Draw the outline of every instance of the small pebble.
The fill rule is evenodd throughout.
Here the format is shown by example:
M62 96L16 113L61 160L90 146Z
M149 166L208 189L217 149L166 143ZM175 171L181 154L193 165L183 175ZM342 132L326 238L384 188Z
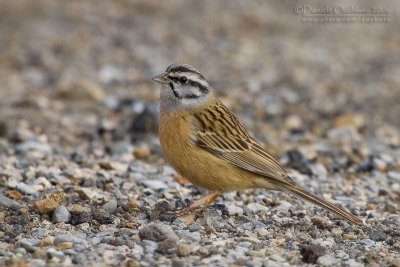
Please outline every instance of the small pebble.
M356 240L359 238L355 235L351 234L343 234L343 239L350 240Z
M390 171L387 174L388 178L395 181L400 181L400 172Z
M177 252L178 256L183 257L185 257L191 254L192 248L188 245L183 244L179 244L177 247Z
M65 206L60 206L53 212L52 219L54 223L60 223L58 222L69 223L71 219L71 217L72 217L70 213Z
M170 226L158 223L154 223L144 227L139 231L139 235L141 239L152 240L157 242L167 240L167 239L177 241L179 240L179 238L175 233Z
M345 262L345 263L347 266L356 267L361 267L366 266L362 263L358 262L354 259L350 259Z
M150 149L146 148L137 148L133 153L135 157L135 158L139 159L143 159L148 157L152 154L151 153Z
M117 208L118 204L116 200L112 200L108 202L103 205L102 208L107 212L111 213L111 214L115 212Z
M57 244L56 248L60 250L68 249L73 247L73 243L71 242L64 242Z
M326 255L321 256L317 259L316 263L320 265L321 266L332 266L337 265L338 260L336 259L334 255L328 254Z
M301 256L302 254L302 259L305 263L309 263L313 264L316 263L317 259L323 255L324 255L326 250L324 247L316 245L312 245L304 247L300 250Z
M71 224L76 225L87 222L90 222L92 219L92 215L89 210L89 209L82 207L84 206L79 205L75 204L70 211L71 215Z
M19 203L14 200L11 199L7 197L0 195L0 205L8 208L19 207L20 205Z
M29 242L25 240L22 240L20 243L20 245L28 251L28 252L33 253L36 251L36 248Z
M70 242L74 244L76 244L87 245L87 241L81 238L75 236L71 234L59 234L61 235L56 235L54 238L54 244L57 245L66 242Z
M48 248L50 249L47 249L46 253L48 258L50 259L57 258L60 262L64 261L65 257L64 253L61 251L57 251L57 250L53 248Z
M199 253L204 256L207 256L209 254L209 250L205 247L200 247L199 249Z
M327 133L328 138L334 141L339 142L339 141L348 144L359 141L361 138L357 130L354 126L350 125L344 125L334 128L330 129Z
M368 246L372 246L371 247L375 245L376 242L370 239L363 239L358 242L360 243Z
M36 195L37 193L37 191L31 186L21 182L17 184L16 189L23 194L28 195Z
M379 229L377 230L372 232L371 236L370 237L372 240L377 241L385 241L387 237L387 235L381 230L383 229Z
M253 214L261 211L268 212L269 210L269 208L260 204L256 203L251 203L247 205L244 210L246 214L247 213Z
M154 190L158 190L167 189L168 187L164 182L157 180L145 180L141 182L143 183L143 185Z
M232 204L227 204L229 205L225 205L225 207L227 211L230 216L235 216L235 215L239 216L243 215L243 209Z
M277 254L274 254L269 257L269 258L274 261L279 262L285 262L286 260L281 256Z
M90 200L94 200L98 198L98 196L97 192L91 189L87 188L81 188L77 191L79 195L82 199Z
M54 237L52 236L47 236L47 237L43 239L40 243L40 247L51 245L53 245L54 241Z
M43 214L50 214L54 212L59 206L60 205L53 200L41 200L36 202L35 201L34 207L39 210L40 213Z
M17 191L15 190L13 190L8 193L8 197L12 199L17 200L17 201L22 199L22 195Z

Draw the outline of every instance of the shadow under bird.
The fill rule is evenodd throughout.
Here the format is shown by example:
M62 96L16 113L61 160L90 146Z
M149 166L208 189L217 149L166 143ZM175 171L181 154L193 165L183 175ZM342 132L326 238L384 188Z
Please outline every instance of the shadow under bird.
M179 215L189 212L203 212L221 193L252 188L264 188L268 190L281 190L295 195L318 205L343 217L353 223L363 225L362 220L299 186L290 178L285 170L256 140L251 137L243 126L233 114L215 95L214 91L200 72L190 65L182 64L173 64L168 67L165 72L151 78L162 85L160 96L160 115L159 136L162 150L169 164L181 175L197 186L209 190L209 194L185 208L172 213Z

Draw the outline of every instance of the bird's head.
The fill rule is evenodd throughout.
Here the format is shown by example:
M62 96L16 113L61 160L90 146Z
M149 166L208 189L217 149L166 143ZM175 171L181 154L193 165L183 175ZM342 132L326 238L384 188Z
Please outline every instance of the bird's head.
M168 105L172 105L179 109L186 109L194 106L203 104L207 100L209 99L212 94L212 89L201 73L191 65L183 64L172 64L162 73L151 78L162 85L161 96L161 105L166 104L162 102L167 102Z

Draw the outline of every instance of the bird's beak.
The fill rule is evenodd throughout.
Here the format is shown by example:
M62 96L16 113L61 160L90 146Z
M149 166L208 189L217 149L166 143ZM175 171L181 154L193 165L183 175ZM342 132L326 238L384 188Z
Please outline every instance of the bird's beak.
M166 78L168 73L167 72L163 72L165 73L162 73L153 77L152 76L152 80L157 82L161 84L168 84L169 82L167 78Z

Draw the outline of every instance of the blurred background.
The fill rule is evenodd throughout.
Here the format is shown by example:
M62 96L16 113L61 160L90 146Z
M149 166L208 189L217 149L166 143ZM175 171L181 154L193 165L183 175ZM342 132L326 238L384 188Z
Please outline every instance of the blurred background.
M210 82L223 102L234 111L256 138L270 145L274 153L282 153L301 143L307 144L319 138L350 144L363 139L374 139L395 149L399 149L400 107L400 24L397 18L400 4L392 1L336 1L332 8L356 7L361 8L384 7L386 22L305 22L304 12L311 7L320 8L327 5L313 1L211 1L180 0L160 1L139 1L131 0L105 1L83 0L79 1L25 0L9 1L1 0L0 8L0 136L17 143L24 139L24 135L33 133L52 145L60 145L59 153L72 153L78 149L88 152L93 150L93 140L98 140L106 154L108 141L143 142L152 136L156 143L159 86L150 80L151 76L163 72L170 63L188 63L198 68ZM366 17L374 16L373 12L365 12ZM315 17L320 20L322 11Z

